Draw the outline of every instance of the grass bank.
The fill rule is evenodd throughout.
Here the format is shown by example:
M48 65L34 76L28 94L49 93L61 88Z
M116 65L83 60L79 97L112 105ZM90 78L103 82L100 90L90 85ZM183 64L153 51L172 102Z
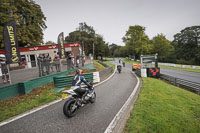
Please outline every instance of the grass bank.
M110 61L114 61L114 58L107 57L103 57L103 60Z
M110 63L109 61L104 61L103 63L107 64L108 66L113 68L114 71L115 68L115 64Z
M126 133L138 133L142 132L159 133L199 133L200 129L200 96L198 95L168 84L163 81L155 79L149 78L143 78L143 85L140 93L133 110L132 109L131 115L126 124L124 131Z
M60 93L56 93L51 90L55 87L53 87L53 84L49 84L42 87L34 89L31 93L24 95L18 96L4 101L0 102L0 121L6 120L7 119L11 117L27 111L39 106L40 106L55 100L60 98L59 97L62 95Z
M102 69L106 69L105 68L102 64L98 63L98 60L94 60L94 66L96 69L98 71Z
M139 61L135 61L131 60L125 58L125 59L122 60L126 63L133 64L140 64L140 62Z
M47 85L37 88L36 88L31 92L28 94L19 96L5 100L0 102L0 122L14 116L18 115L34 108L51 102L55 100L60 99L62 93L61 92L57 93L52 91L54 88L54 87L53 83ZM97 70L104 69L106 68L97 62L95 61L94 61L94 66ZM91 72L91 70L83 70L84 73L89 72Z
M159 65L160 68L169 69L177 70L184 71L193 72L200 73L200 69L184 68L178 67L169 66Z

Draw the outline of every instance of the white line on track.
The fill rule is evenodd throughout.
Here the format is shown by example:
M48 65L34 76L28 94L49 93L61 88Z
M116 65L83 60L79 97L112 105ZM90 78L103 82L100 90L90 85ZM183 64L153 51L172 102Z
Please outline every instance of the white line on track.
M125 111L129 104L132 100L132 99L135 95L139 87L140 81L138 77L136 75L137 81L137 83L133 91L125 103L115 116L109 125L104 132L105 133L112 133L112 131L116 125L117 123L120 119L124 111Z

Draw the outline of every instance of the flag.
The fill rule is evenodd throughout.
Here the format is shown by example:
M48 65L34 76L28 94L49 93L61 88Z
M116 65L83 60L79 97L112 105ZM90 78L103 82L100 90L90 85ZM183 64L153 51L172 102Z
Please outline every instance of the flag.
M64 36L63 32L59 34L58 39L58 50L60 58L63 59L65 58L65 53L64 40Z
M11 21L4 25L3 35L4 39L5 48L5 52L7 64L15 63L19 63L21 59L18 45L17 37L16 28L15 21L13 21L15 20Z

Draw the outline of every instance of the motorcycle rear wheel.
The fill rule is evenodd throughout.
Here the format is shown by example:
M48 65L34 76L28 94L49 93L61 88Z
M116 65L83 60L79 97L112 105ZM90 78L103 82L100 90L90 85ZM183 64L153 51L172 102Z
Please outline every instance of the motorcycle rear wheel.
M78 106L76 105L74 106L77 106L74 110L73 107L76 102L76 100L74 99L70 99L66 101L63 107L63 112L65 116L69 117L73 117L76 113L78 109Z

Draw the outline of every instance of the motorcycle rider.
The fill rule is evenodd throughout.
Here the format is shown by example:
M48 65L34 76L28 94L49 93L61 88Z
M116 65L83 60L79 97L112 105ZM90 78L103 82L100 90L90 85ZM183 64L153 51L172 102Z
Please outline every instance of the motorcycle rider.
M123 67L125 67L125 62L123 60L122 65L123 63Z
M94 90L92 89L92 85L90 85L84 77L83 74L83 70L79 69L78 70L77 68L76 73L74 77L72 82L72 86L80 86L81 84L82 83L83 83L88 86L89 90L88 96L91 97L91 93L92 94ZM81 87L80 88L81 90Z

